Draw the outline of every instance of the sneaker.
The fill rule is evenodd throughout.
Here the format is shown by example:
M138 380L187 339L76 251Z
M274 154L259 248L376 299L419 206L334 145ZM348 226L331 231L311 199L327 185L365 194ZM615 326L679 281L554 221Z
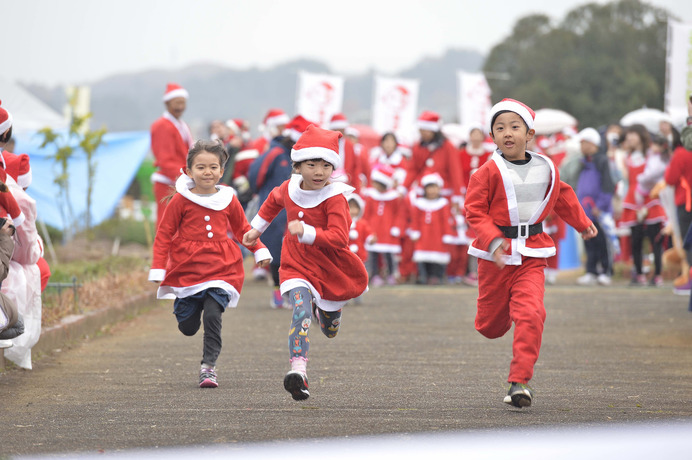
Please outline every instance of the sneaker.
M478 277L476 273L470 273L463 278L463 283L469 286L478 286Z
M531 406L533 395L533 391L527 384L512 382L509 389L507 396L505 396L503 402L519 408L527 407Z
M647 280L645 275L644 274L640 274L638 275L634 275L631 280L629 284L631 286L646 286L647 284Z
M603 286L610 286L612 282L611 277L605 274L602 274L598 275L597 280L598 284L602 285Z
M286 375L284 379L284 387L291 395L294 400L299 401L309 398L308 381L306 374L296 370L291 370Z
M373 287L379 287L383 286L385 282L381 276L377 275L376 275L372 278L371 283Z
M263 280L267 280L269 276L269 272L265 268L257 267L253 269L253 275L254 279L258 281Z
M691 294L692 290L692 279L684 284L674 287L673 292L677 295L688 296Z
M653 277L650 282L650 285L654 287L663 287L663 279L661 275L657 275Z
M396 277L393 275L389 275L387 278L387 284L391 286L397 285Z
M597 276L595 274L587 272L583 275L577 278L576 282L578 285L587 286L591 286L596 284L598 280Z
M284 307L284 300L282 295L279 289L275 289L273 292L273 296L270 305L272 308L279 309Z
M217 376L214 368L201 368L200 373L199 384L200 388L214 388L218 387Z

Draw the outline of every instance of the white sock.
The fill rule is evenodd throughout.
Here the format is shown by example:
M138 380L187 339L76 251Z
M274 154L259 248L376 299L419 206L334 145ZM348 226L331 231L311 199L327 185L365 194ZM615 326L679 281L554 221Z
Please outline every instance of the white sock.
M307 358L299 357L295 357L290 360L291 368L292 371L297 371L306 374L306 372Z

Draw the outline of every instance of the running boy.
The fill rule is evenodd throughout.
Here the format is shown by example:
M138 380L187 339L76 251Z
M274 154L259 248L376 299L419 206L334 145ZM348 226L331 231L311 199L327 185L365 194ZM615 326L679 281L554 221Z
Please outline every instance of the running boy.
M500 338L515 324L513 354L508 380L510 387L504 402L517 407L531 406L534 391L527 385L533 375L533 370L539 354L545 317L545 309L543 304L546 258L556 253L552 240L542 229L542 221L553 210L586 239L594 237L598 232L582 209L573 190L559 179L559 173L549 158L525 149L535 133L533 126L535 114L527 105L512 99L504 99L491 108L490 135L498 148L487 162L470 178L465 204L468 222L477 235L468 252L478 258L479 292L475 328L487 338Z

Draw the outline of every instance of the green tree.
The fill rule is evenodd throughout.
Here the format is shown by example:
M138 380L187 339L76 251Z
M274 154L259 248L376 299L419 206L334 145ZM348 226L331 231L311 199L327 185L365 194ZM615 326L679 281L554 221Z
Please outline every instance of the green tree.
M492 49L484 65L484 71L490 74L501 72L510 75L505 81L489 78L494 100L511 97L521 100L535 109L545 107L558 108L569 112L579 120L581 126L598 126L617 120L626 113L643 106L662 109L664 100L667 21L669 17L674 18L668 11L637 0L623 0L602 5L590 2L569 12L561 23L554 25L546 15L534 15L519 19L510 36Z

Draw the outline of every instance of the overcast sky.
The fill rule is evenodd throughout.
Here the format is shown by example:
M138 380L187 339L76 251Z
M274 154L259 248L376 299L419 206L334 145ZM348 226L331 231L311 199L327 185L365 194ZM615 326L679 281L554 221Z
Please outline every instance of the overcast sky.
M562 20L567 12L589 2L581 0L494 0L490 1L442 0L415 1L411 0L243 0L1 0L2 29L4 38L2 75L24 83L61 84L85 84L110 75L150 69L176 69L198 62L213 62L240 69L256 66L263 68L301 57L323 60L335 73L346 74L360 73L373 68L383 73L392 74L405 69L426 56L440 56L447 48L464 48L486 53L509 34L516 20L529 14L542 13L557 21ZM683 22L692 23L692 0L651 0L651 4L665 8L677 15Z

